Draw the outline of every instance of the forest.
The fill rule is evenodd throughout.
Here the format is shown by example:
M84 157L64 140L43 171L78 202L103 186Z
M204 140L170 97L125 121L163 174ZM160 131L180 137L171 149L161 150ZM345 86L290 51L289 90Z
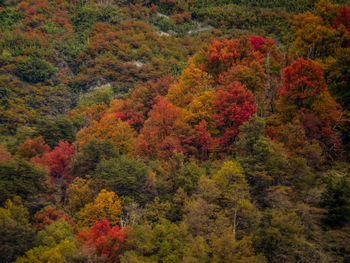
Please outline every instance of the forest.
M350 4L346 0L8 0L0 0L0 263L295 263L350 263Z

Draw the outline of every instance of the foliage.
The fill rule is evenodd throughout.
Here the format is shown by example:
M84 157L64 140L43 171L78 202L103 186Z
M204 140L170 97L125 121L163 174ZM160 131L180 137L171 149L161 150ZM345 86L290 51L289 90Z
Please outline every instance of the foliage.
M123 262L180 262L185 263L234 262L271 263L288 262L348 262L350 258L349 191L350 158L349 92L350 8L346 0L260 0L146 0L29 0L0 0L0 262Z
M29 58L27 59L19 62L17 68L18 75L25 80L31 82L43 82L50 78L55 72L55 68L48 62L44 60L37 58Z
M321 206L326 208L329 211L326 215L325 220L329 225L334 226L341 226L350 220L350 214L349 191L350 183L348 179L344 177L340 178L331 178L327 184L321 198Z
M121 203L118 196L113 192L109 192L103 189L97 196L93 202L87 204L78 212L77 216L79 225L89 227L93 225L95 221L100 220L106 219L113 225L119 224L120 216L122 214L122 210Z
M47 178L47 171L42 168L22 159L13 158L7 161L0 161L0 190L1 188L0 202L2 203L8 199L13 197L17 195L21 197L24 203L28 205L32 202L31 206L35 206L34 200L35 200L42 194L46 192L48 187Z
M150 171L146 168L148 167L140 160L131 159L130 157L122 156L122 157L115 159L104 160L99 163L96 169L94 178L102 181L102 185L108 190L115 192L118 196L129 197L138 202L139 203L144 203L148 201L154 192L150 175Z
M0 230L1 237L0 238L0 257L1 261L6 262L12 262L18 257L23 255L25 251L31 248L33 244L35 231L30 227L29 222L29 214L28 209L24 207L20 198L18 197L14 197L13 201L9 199L6 202L4 208L0 208L1 225Z
M106 258L107 262L119 262L119 255L122 254L126 246L125 242L128 235L126 231L128 229L120 229L119 226L115 226L111 227L108 220L102 220L100 221L96 221L92 226L89 231L84 231L79 233L78 238L82 244L83 248L82 249L87 251L91 254L93 253L102 258Z
M217 143L219 143L222 149L227 151L231 150L232 144L239 131L238 129L239 125L246 121L256 112L256 108L254 106L255 99L252 93L243 86L238 82L233 82L226 86L219 87L213 104L216 112L214 116L216 122L214 126L216 129L220 129L222 131L219 138Z

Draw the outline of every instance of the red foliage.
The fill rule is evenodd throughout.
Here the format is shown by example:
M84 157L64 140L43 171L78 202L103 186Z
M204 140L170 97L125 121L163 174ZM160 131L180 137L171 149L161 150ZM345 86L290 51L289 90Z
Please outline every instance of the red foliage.
M34 227L40 230L44 229L46 226L61 219L65 219L65 221L72 225L74 225L74 219L70 216L68 214L64 214L64 212L53 207L46 207L35 214L33 218L33 224L32 222L33 227Z
M245 121L249 120L250 116L256 112L255 101L255 97L251 91L242 86L240 82L233 82L228 85L219 87L214 100L213 105L216 112L214 116L216 122L213 128L220 128L221 134L217 142L223 150L230 150L232 146L232 143L239 132L238 127Z
M333 124L328 120L322 116L317 116L310 111L306 110L300 114L300 120L304 128L306 136L309 138L318 140L321 144L327 153L340 153L343 151L343 147L341 139L339 135L333 128Z
M214 141L211 135L207 129L207 122L204 120L194 127L195 131L193 140L195 145L198 150L199 148L199 159L203 160L207 160L209 156L210 152L212 152L214 147Z
M211 43L206 54L207 58L209 62L208 66L208 70L214 73L214 74L218 74L235 64L235 61L240 57L239 48L239 42L237 39L233 40L225 40L224 42L218 41L214 39Z
M261 50L265 42L265 39L263 37L259 36L252 36L252 38L250 40L251 45L256 49L259 50Z
M111 228L108 220L104 220L100 221L96 221L89 231L80 232L78 236L78 240L82 242L83 246L82 247L82 251L90 254L94 253L98 256L107 258L107 262L119 262L119 255L122 254L126 246L125 242L127 238L126 228L119 228L119 226L115 226Z
M350 32L350 6L346 5L345 5L339 9L339 13L341 13L336 17L334 18L334 22L337 27L340 25L344 25L346 29Z
M156 80L151 79L144 83L140 83L136 85L129 98L126 99L116 106L117 106L114 111L116 111L116 117L120 119L129 123L135 130L139 131L142 127L144 122L147 117L148 113L161 96L165 96L167 93L170 85L174 82L174 78L170 75L166 75Z
M6 151L4 145L0 144L0 162L5 162L11 159L12 158L11 154Z
M286 67L283 74L284 81L283 82L283 87L279 91L279 95L284 97L288 101L293 104L297 105L299 107L304 106L308 106L314 101L314 97L327 90L323 74L321 67L310 59L306 60L299 58L293 62L290 66Z
M73 157L75 153L75 149L73 145L71 145L67 142L63 141L60 141L58 146L54 148L51 152L46 153L40 158L36 158L34 161L38 164L47 166L49 169L49 175L52 183L54 184L61 181L69 182L73 180L73 175L70 171L70 165Z
M152 109L149 113L149 117L141 131L139 138L138 137L137 153L146 156L155 157L159 159L167 159L175 152L186 152L190 151L189 146L191 138L189 127L183 122L181 109L170 103L167 98L162 98L158 103L154 105Z
M34 157L42 157L42 155L50 151L50 148L45 142L42 136L32 139L28 139L17 147L17 150L16 155L22 158L29 160Z

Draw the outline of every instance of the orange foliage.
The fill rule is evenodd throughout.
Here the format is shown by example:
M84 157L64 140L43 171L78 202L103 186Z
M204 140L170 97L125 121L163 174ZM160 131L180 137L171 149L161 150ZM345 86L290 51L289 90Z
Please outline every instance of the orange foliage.
M50 151L50 148L45 142L42 136L32 139L28 139L17 147L17 150L16 155L21 158L23 158L29 160L34 157L42 157L42 155Z

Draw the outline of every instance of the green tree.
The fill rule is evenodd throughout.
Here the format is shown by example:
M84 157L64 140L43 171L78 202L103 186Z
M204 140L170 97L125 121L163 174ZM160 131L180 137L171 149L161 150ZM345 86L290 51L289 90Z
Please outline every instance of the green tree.
M141 160L137 160L126 156L123 156L117 159L102 160L97 166L94 178L101 180L105 188L116 193L117 195L130 197L139 203L144 203L152 197L154 193L149 169L147 167Z
M27 81L32 82L43 82L47 80L54 74L56 70L54 66L50 63L45 60L39 58L33 57L29 57L24 60L19 62L17 66L17 72L20 77Z
M5 162L0 161L0 203L2 203L9 198L13 197L16 195L20 196L23 200L25 204L33 208L37 207L40 196L46 192L48 188L47 175L47 171L43 168L35 165L22 159L13 158Z
M336 178L338 177L334 177L330 178L323 193L321 197L321 206L327 209L328 211L324 220L328 224L332 226L341 226L350 221L350 180L345 177Z
M44 138L46 143L51 147L57 146L60 140L68 141L70 143L74 143L76 130L72 121L68 117L64 116L59 116L54 118L50 117L44 118L39 120L35 126L38 132L38 134Z
M226 211L226 215L230 218L234 238L236 238L238 227L243 228L245 221L251 220L250 216L256 216L254 215L249 215L253 212L254 208L250 200L249 187L248 183L243 174L243 170L237 162L233 161L226 161L218 172L214 174L213 179L219 191L220 206L224 207Z
M35 236L35 231L29 224L29 214L28 210L24 207L20 198L16 197L12 200L7 200L4 208L0 208L0 261L5 263L9 262L13 262L16 258L23 255L26 251L32 247L34 242Z
M119 154L114 145L111 141L107 140L96 139L92 139L92 140L82 147L79 152L75 156L72 165L72 170L75 175L82 177L84 177L88 175L92 175L95 171L97 166L101 161L106 160L113 158L118 158Z

